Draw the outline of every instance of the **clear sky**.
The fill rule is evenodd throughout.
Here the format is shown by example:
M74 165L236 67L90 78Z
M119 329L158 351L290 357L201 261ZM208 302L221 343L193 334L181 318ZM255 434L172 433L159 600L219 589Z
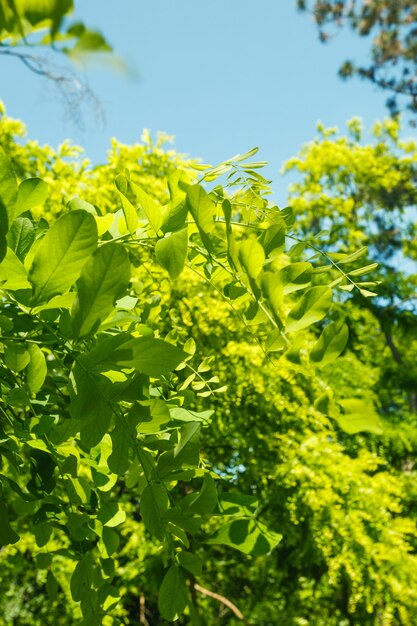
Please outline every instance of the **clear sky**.
M89 26L101 30L134 71L135 78L95 67L87 69L88 82L100 101L106 118L104 127L94 120L94 107L85 108L84 131L65 118L62 103L51 88L12 58L0 58L0 93L9 114L27 122L30 138L55 145L67 138L83 145L94 163L103 161L112 136L128 143L138 141L143 127L176 135L176 150L214 163L255 146L260 148L259 158L269 161L267 175L273 179L277 202L284 205L288 179L280 180L279 170L283 162L314 136L318 119L326 125L343 125L352 115L360 115L368 126L385 114L385 94L374 90L370 85L354 80L345 83L337 77L338 66L347 58L365 59L369 42L361 41L349 32L338 34L329 45L319 43L316 29L309 16L296 11L295 0L104 0L76 0L76 17L84 20Z

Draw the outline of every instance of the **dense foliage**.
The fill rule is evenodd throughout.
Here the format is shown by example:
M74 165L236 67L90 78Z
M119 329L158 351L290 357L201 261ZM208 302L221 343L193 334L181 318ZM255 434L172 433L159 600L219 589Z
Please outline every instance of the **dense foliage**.
M412 624L416 613L413 490L408 488L417 436L403 378L388 380L392 353L369 305L383 307L386 298L369 297L368 271L375 277L374 263L362 261L366 243L375 255L377 234L366 211L390 181L388 176L404 159L392 149L390 166L384 170L384 150L375 150L351 175L343 193L378 163L386 175L372 198L362 201L354 228L335 221L336 236L320 233L314 199L336 151L350 164L357 163L359 145L328 134L307 149L290 166L305 172L304 189L294 189L295 222L290 209L280 210L267 201L268 186L258 171L261 164L238 157L214 169L197 166L163 147L164 136L154 145L145 133L143 144L128 146L113 142L107 165L92 167L78 150L66 144L57 151L22 140L24 126L2 114L0 125L4 151L1 182L3 240L1 323L2 333L2 487L2 611L4 624L138 623L161 624L185 610L181 623L232 624L242 622L265 625L282 620L287 624ZM330 187L323 180L316 201L331 207ZM405 359L411 342L400 333ZM373 405L378 406L385 427L382 433ZM375 435L345 435L340 425L349 433L367 430ZM66 264L56 262L57 250Z
M402 139L399 118L375 124L367 144L360 119L350 120L347 135L319 126L319 135L283 167L296 175L286 209L275 207L255 149L213 167L194 162L166 148L169 137L161 134L154 142L146 131L138 144L127 146L113 140L106 165L93 166L79 149L66 142L56 150L26 139L23 124L8 117L0 104L0 562L1 568L0 625L53 625L182 624L285 626L414 626L417 614L416 497L414 460L417 450L417 340L415 219L417 143ZM324 42L331 24L348 24L362 36L375 34L370 66L343 65L342 76L357 74L409 100L409 109L416 111L414 2L297 2L303 10L311 8ZM32 69L62 85L65 98L71 98L72 74L58 73L31 49L47 45L70 57L111 50L103 36L69 20L73 1L0 0L0 53L18 57Z
M404 105L415 115L417 108L417 88L415 78L417 67L416 63L417 37L417 6L414 0L297 0L297 4L300 9L311 12L319 29L320 39L324 42L328 41L339 29L348 26L360 37L372 37L371 54L367 64L358 64L351 60L347 60L340 69L340 75L345 78L357 75L391 94L386 104L394 114Z

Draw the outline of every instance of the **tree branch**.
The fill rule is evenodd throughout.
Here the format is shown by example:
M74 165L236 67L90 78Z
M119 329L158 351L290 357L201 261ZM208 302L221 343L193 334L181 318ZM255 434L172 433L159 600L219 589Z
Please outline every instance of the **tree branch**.
M236 605L227 598L217 593L211 591L205 588L200 586L198 583L194 585L195 590L203 594L216 600L224 605L230 609L238 619L242 620L246 624L248 623L246 619Z

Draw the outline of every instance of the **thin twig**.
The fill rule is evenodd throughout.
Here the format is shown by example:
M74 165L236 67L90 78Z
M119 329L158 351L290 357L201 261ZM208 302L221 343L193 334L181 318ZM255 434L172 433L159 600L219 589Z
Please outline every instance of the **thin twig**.
M216 600L229 608L233 612L236 617L246 623L248 623L245 617L234 603L224 596L217 593L211 591L197 584L194 585L195 590L203 594Z

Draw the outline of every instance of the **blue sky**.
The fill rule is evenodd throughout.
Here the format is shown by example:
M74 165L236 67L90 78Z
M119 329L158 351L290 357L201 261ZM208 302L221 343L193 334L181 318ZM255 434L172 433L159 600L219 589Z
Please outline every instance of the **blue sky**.
M95 121L93 107L85 108L84 131L65 118L62 104L50 86L12 59L0 58L1 96L9 114L27 122L30 138L55 145L68 138L84 146L89 157L96 163L103 161L112 135L127 143L138 141L143 127L176 135L176 150L214 163L255 146L260 148L259 158L270 162L266 174L273 179L276 199L283 206L288 180L279 176L281 164L314 136L318 119L326 125L343 125L352 115L360 115L368 126L385 114L384 94L359 81L342 82L337 76L338 67L345 58L365 59L369 43L358 39L349 32L340 33L327 46L319 43L315 27L308 15L296 12L294 0L198 0L86 0L77 2L76 16L104 33L120 55L132 68L133 77L95 66L88 69L85 76L100 102L106 118L104 127Z

